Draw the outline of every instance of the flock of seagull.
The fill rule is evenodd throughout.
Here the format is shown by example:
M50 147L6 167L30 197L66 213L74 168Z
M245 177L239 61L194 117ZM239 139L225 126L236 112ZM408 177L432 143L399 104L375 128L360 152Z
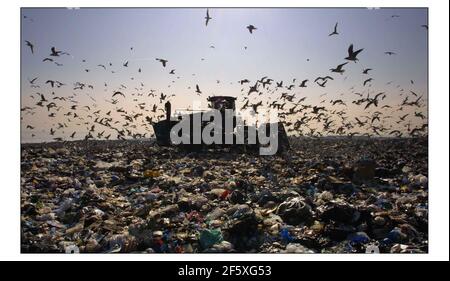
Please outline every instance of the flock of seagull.
M426 117L423 112L426 108L425 98L411 89L405 89L399 85L395 86L404 100L397 104L387 102L388 93L370 91L372 68L364 68L361 73L365 77L359 86L367 90L367 95L358 90L358 85L353 86L347 91L353 96L353 100L335 99L326 100L327 93L320 95L321 100L319 104L308 104L306 96L301 97L294 91L315 86L324 88L335 79L332 74L343 75L349 62L358 64L359 56L365 48L356 48L350 43L343 63L329 69L330 74L299 81L295 78L289 81L275 81L267 76L252 81L246 78L236 81L241 87L240 110L251 109L255 114L261 108L278 110L280 119L290 135L318 137L328 135L351 136L375 136L412 137L426 134L428 126ZM175 96L162 93L154 89L148 89L142 81L135 88L121 83L119 88L110 91L107 81L103 83L104 92L111 92L110 99L101 100L89 93L100 86L78 81L71 85L58 81L36 77L28 80L30 88L36 91L29 96L32 103L21 108L22 118L26 115L33 115L39 110L45 111L52 125L48 133L54 141L64 141L72 139L135 139L152 137L151 125L165 117L163 104ZM42 63L51 63L63 68L61 57L71 55L53 46L47 56L43 58ZM109 62L96 64L98 68L114 73L117 66ZM356 117L349 116L349 106L357 106L365 113ZM72 95L63 96L56 93L60 87L72 87ZM204 19L206 28L214 21L208 8ZM198 84L187 89L200 97L203 93ZM25 39L25 46L35 55L35 44ZM256 26L249 24L246 28L251 36L256 32L260 32ZM165 69L169 64L169 60L161 58L154 58ZM338 22L327 36L339 36ZM25 128L31 132L31 137L35 137L35 126L26 123ZM85 94L92 103L87 104L80 102L78 98ZM98 109L99 104L110 103L112 110ZM126 68L131 67L126 59L120 67ZM180 79L175 73L176 69L171 69L168 74ZM386 50L385 55L392 56L398 53ZM50 89L50 93L45 94L40 90L45 87ZM93 70L82 66L82 71L89 72ZM257 101L260 96L269 98ZM73 130L74 125L82 129ZM428 31L428 25L421 26ZM29 22L34 21L24 15ZM142 68L138 68L138 73L142 73ZM390 81L385 84L390 85L394 81ZM84 58L81 63L87 63ZM409 81L414 86L414 80ZM131 52L135 49L130 47Z

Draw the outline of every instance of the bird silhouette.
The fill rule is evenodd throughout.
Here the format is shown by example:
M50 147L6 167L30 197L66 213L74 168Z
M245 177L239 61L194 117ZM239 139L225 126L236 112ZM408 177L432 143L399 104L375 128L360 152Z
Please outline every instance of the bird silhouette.
M357 55L362 51L364 50L363 48L356 51L353 51L353 44L351 44L348 49L348 56L344 59L352 61L356 62L357 61L358 61Z
M426 118L423 114L422 112L415 112L415 116L421 118L422 119L426 119Z
M56 82L52 80L48 80L44 83L46 84L50 84L52 88L54 87L55 83Z
M34 45L29 41L25 40L26 44L30 49L32 54L34 54Z
M209 14L209 9L207 9L206 14L205 21L206 19L205 24L205 26L207 26L210 19L211 20L212 19Z
M126 96L122 93L123 92L117 91L113 93L112 97L114 97L118 95L120 95L124 97Z
M335 24L333 32L328 35L328 36L337 35L339 34L337 31L338 22L335 23L337 24Z
M330 69L332 73L333 72L342 74L346 71L343 69L343 65L344 66L349 62L345 62L345 63L339 65L335 68L332 68Z
M325 87L325 83L326 84L328 80L324 80L322 83L316 82L320 87Z
M367 73L372 70L371 68L367 68L362 70L364 71L361 73L365 74L369 74Z
M415 94L415 92L410 90L410 93L417 97L418 96L416 92Z
M51 52L50 56L58 56L63 52L61 51L57 51L55 47L51 47Z
M257 110L259 106L262 106L262 101L259 102L255 104L252 104L251 106L254 112L258 114L258 111Z
M363 87L364 86L368 83L374 80L371 78L366 79L363 83Z
M198 94L199 94L203 93L201 92L199 87L197 83L196 87L196 91L194 91Z
M258 82L256 82L255 85L251 86L250 87L248 94L249 95L254 92L258 92L257 87L258 89Z
M417 133L425 131L428 126L428 124L424 124L420 127L417 127L411 130L409 134L412 136L415 136Z
M335 80L330 76L326 76L322 77L318 77L313 81L316 82L320 80L326 80L330 79L331 80Z
M157 58L156 59L156 60L162 63L163 67L166 67L167 61L168 63L168 60Z
M258 29L256 27L252 25L249 25L246 27L252 35L253 31L254 30Z

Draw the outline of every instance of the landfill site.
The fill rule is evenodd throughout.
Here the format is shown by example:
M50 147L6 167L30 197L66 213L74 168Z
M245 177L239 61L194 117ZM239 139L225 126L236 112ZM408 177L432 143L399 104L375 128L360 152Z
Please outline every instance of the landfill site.
M362 253L367 254L413 254L430 253L428 242L429 221L428 166L429 85L428 76L428 9L284 8L114 8L22 8L21 13L20 146L20 253L183 254L197 253L306 254Z
M224 149L193 152L176 147L161 147L152 141L79 141L63 143L33 144L22 145L21 178L21 249L22 253L234 253L426 253L428 248L428 158L427 138L347 138L290 138L290 150L280 155L266 156Z

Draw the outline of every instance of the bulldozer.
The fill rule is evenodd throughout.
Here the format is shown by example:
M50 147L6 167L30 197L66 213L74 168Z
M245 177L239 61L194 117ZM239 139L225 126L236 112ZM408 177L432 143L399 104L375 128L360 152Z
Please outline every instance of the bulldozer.
M202 138L196 137L194 133L202 132L211 125L213 121L203 118L212 114L206 110L201 110L176 116L172 116L171 104L168 100L165 105L165 119L152 124L156 139L157 144L161 146L178 146L192 150L199 151L212 148L224 148L239 149L250 152L256 151L262 147L267 146L267 143L262 143L259 138L252 141L250 132L262 132L262 128L266 139L274 135L277 139L277 145L275 153L279 154L289 149L289 141L284 127L282 122L277 122L275 127L273 123L265 123L258 126L239 123L236 114L236 98L231 96L212 96L207 98L210 109L220 113L220 122L215 122L213 131L220 140L212 143L206 141ZM175 127L180 125L180 121L187 123L189 129L185 132L176 134L172 131ZM181 137L183 133L185 142L179 143L173 141L173 136ZM227 110L232 113L231 117L232 121L232 125L226 125L225 120L230 120L230 116L226 119L226 114ZM199 131L194 130L195 125L199 127Z

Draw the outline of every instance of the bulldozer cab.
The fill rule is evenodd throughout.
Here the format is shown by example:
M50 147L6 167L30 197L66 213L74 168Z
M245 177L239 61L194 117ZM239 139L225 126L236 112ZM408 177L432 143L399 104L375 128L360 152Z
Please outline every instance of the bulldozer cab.
M210 102L210 107L213 109L222 110L220 111L227 109L235 109L235 102L236 98L235 97L227 96L211 96L213 97L208 97L208 101Z

